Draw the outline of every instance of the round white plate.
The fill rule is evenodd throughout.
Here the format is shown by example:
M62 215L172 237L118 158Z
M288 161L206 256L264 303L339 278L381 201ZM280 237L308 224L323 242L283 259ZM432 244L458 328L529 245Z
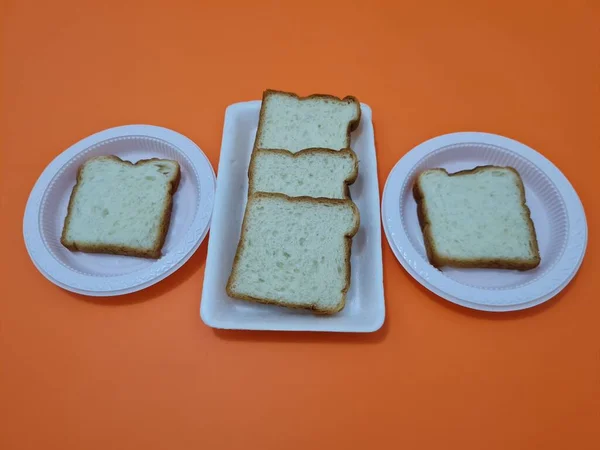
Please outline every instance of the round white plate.
M408 153L395 165L386 182L382 200L382 217L384 229L392 250L401 264L415 279L432 292L452 302L470 308L489 311L512 311L531 307L547 301L561 291L574 277L582 262L587 243L587 225L582 203L568 180L550 161L534 150L516 141L493 134L466 132L440 136L420 144ZM525 188L527 201L535 227L541 256L541 263L536 269L524 272L496 269L475 269L435 268L428 262L412 193L413 182L421 170L440 167L452 173L481 165L512 166L521 174Z
M30 195L25 211L23 229L25 244L33 263L44 276L57 285L69 291L92 296L115 296L140 290L158 282L174 272L186 262L200 245L207 233L213 208L215 187L215 175L209 160L195 143L179 133L160 127L145 125L128 125L109 129L83 139L66 150L51 162L38 179ZM153 157L173 159L179 162L181 170L181 180L174 197L170 226L160 259L156 260L133 257L72 252L61 245L60 238L70 196L75 183L78 168L88 158L102 155L114 155L131 162Z

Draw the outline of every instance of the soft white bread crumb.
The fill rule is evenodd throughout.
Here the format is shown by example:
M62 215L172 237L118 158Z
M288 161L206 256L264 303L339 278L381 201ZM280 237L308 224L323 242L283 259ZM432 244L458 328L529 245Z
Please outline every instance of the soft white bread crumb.
M535 231L525 200L524 188L518 172L511 168L487 166L450 175L442 169L428 170L420 174L415 185L415 197L419 205L419 213L430 260L434 266L483 267L510 268L524 270L536 267L540 261Z
M281 193L294 197L303 196L342 199L347 197L347 186L356 180L358 172L358 164L356 156L350 149L335 151L319 149L313 149L300 152L294 154L283 150L256 150L252 160L252 165L250 169L249 194L256 192L266 192Z
M265 149L283 149L294 153L301 150L311 148L325 148L335 150L339 150L350 147L350 131L358 125L360 118L360 104L354 97L347 97L341 100L331 96L318 95L300 98L293 94L269 90L263 96L259 125L256 138L255 147Z
M280 194L257 193L249 197L240 241L227 289L229 295L236 298L311 310L324 313L333 313L343 308L347 289L350 283L350 255L351 237L357 232L359 225L359 212L351 201L302 198L290 198Z
M180 167L176 161L155 159L142 161L134 165L112 156L94 158L86 162L80 169L77 183L72 194L61 241L68 249L89 252L95 252L158 258L168 229L173 195L178 185L180 174Z

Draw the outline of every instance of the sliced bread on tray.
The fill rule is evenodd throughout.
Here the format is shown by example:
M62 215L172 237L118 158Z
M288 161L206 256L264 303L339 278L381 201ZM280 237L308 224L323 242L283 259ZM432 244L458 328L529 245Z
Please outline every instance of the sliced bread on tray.
M76 183L71 194L69 205L62 232L61 243L70 250L92 253L103 253L159 259L169 227L174 193L177 190L180 178L180 166L175 160L153 159L143 160L133 164L114 156L101 156L86 161L79 169Z
M430 169L419 174L413 189L428 258L434 267L492 268L526 270L536 268L541 262L535 230L526 201L524 186L519 173L512 167L481 166L473 169L450 174L443 169Z
M358 161L354 152L348 148L337 152L325 149L308 149L295 153L284 150L257 150L252 159L249 171L249 196L255 192L265 192L282 193L293 197L306 196L318 198L331 198L338 199L349 198L348 186L354 182L358 174Z
M358 209L350 200L318 199L303 197L292 198L282 194L266 193L256 193L249 197L243 222L241 236L226 289L229 296L239 299L309 310L319 313L329 314L337 312L344 307L346 294L350 284L350 265L351 239L358 230L360 219Z
M310 148L323 148L330 149L335 151L350 147L350 134L359 124L361 115L360 104L356 98L349 96L342 99L333 96L317 94L302 98L292 93L273 90L266 90L263 95L254 149L280 149L287 150L293 153Z

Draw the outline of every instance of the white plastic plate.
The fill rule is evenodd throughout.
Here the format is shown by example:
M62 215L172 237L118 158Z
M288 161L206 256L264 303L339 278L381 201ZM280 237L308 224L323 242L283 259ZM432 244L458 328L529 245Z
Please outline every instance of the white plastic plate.
M450 301L469 308L491 311L508 311L529 308L549 300L564 288L575 275L582 262L587 244L587 225L582 203L568 180L552 163L536 151L514 140L491 134L467 132L449 134L426 141L409 152L394 167L387 180L382 201L382 214L384 229L390 245L397 258L410 275L431 291ZM536 269L522 272L497 269L466 269L444 268L437 270L427 260L423 239L417 216L417 207L412 194L412 186L419 172L426 169L440 167L452 172L489 164L513 166L520 174L525 187L526 199L536 231L542 262Z
M156 283L174 272L189 259L207 234L214 202L215 174L209 161L199 147L183 135L164 128L146 125L130 125L109 129L90 136L74 144L51 162L38 179L30 195L25 212L23 230L26 247L34 264L43 275L58 286L70 291L91 296L113 296L134 292ZM153 260L133 257L72 252L61 245L60 238L70 196L75 183L78 167L89 158L103 155L114 155L131 162L154 157L178 160L181 168L181 181L175 194L170 226L160 260Z
M303 311L233 299L227 296L225 288L230 273L240 234L247 197L249 163L257 127L261 101L252 101L232 105L227 107L218 173L214 212L212 221L201 306L201 319L211 327L227 329L350 332L371 332L380 328L385 319L382 266L380 215L377 167L371 109L366 105L361 105L362 117L358 129L352 133L352 147L359 159L359 176L350 189L352 198L358 207L361 215L360 229L353 240L351 256L351 286L347 295L345 308L333 316L319 316Z

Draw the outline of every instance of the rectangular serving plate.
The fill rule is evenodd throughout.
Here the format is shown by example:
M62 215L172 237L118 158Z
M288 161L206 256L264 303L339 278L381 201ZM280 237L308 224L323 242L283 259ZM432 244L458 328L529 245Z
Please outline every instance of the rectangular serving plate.
M351 284L343 311L330 316L315 315L311 312L233 299L228 296L225 289L232 266L239 238L247 199L248 183L248 167L258 124L261 100L231 104L226 111L213 214L209 237L208 250L200 311L202 320L210 327L222 329L290 331L355 332L374 332L382 326L385 320L380 217L380 204L372 113L369 106L361 103L361 120L357 129L352 134L351 146L359 159L359 174L355 182L350 187L351 196L360 211L360 228L353 240L351 256Z

